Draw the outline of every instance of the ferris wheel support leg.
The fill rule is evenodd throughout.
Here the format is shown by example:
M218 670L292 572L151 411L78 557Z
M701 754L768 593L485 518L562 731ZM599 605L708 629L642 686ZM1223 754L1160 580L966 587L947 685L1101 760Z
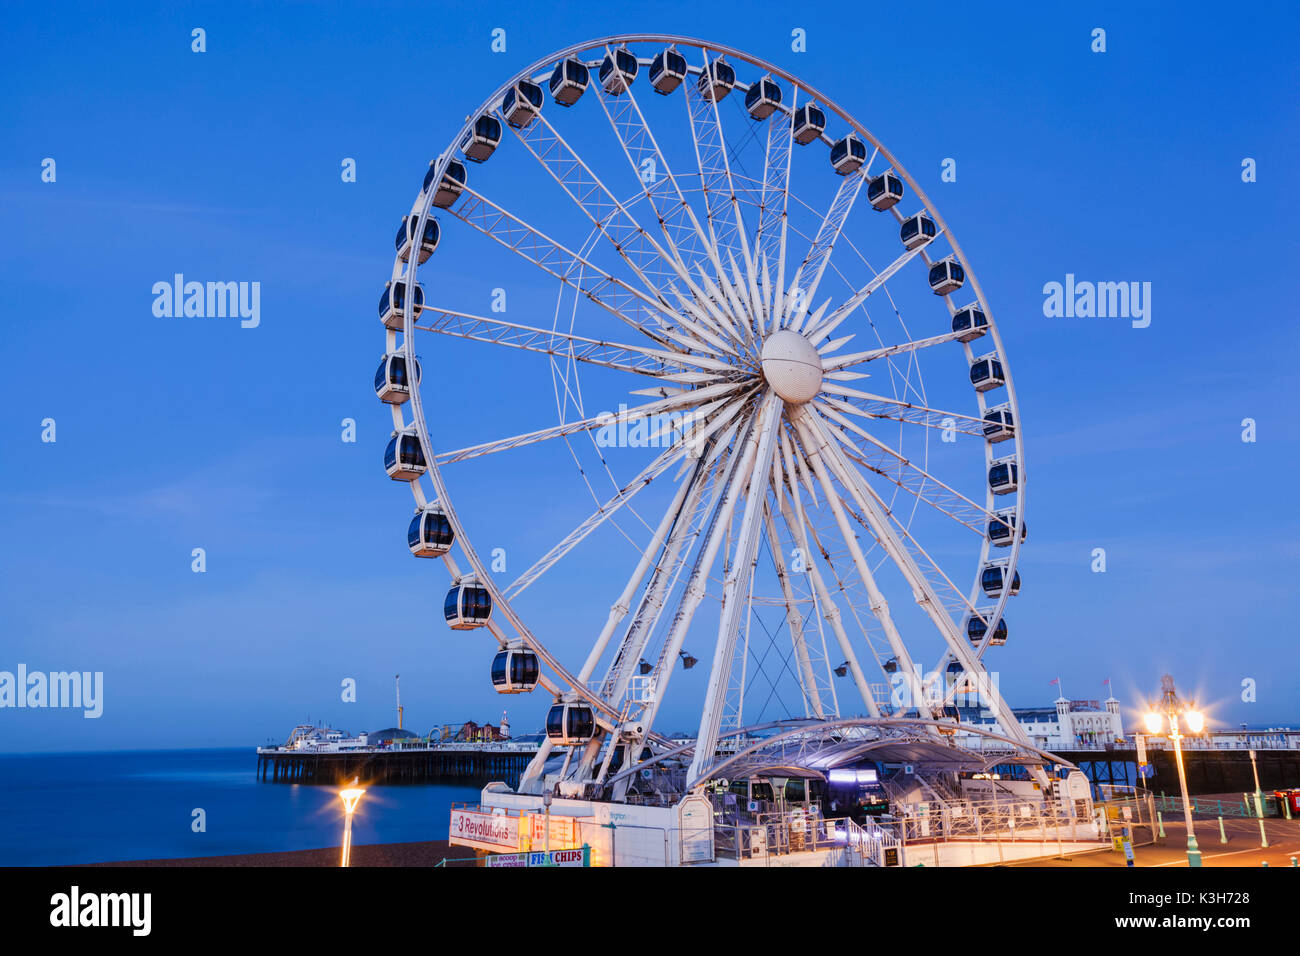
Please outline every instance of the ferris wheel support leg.
M724 584L718 633L694 756L687 776L687 788L692 789L698 784L707 767L713 763L725 703L742 612L749 613L749 604L744 599L756 560L762 512L768 488L777 433L781 425L782 400L773 392L769 392L763 402L747 456L750 460L743 476L748 484L732 562Z
M553 749L553 743L547 739L542 741L537 752L521 776L517 789L519 794L540 794L542 790L542 780L545 764Z
M942 606L931 584L924 576L881 511L879 499L859 474L845 462L839 450L824 433L815 419L805 415L802 424L815 441L823 447L842 484L859 506L877 538L908 581L918 602L937 627L953 654L969 674L980 675L984 673L983 666ZM1006 736L1026 747L1033 745L997 689L987 680L981 690L988 708L998 722ZM1040 766L1033 769L1046 794L1048 783L1047 776Z
M775 570L785 599L787 623L799 668L799 674L808 714L824 720L825 714L813 671L803 631L802 620L797 608L797 604L772 516L770 505L766 501L763 510L764 526Z
M782 515L787 526L799 542L806 559L809 575L825 618L829 622L847 662L856 687L870 717L879 718L881 713L853 649L838 608L827 588L813 557L805 527L801 501L793 481L791 485L795 504L794 510L788 501L782 501Z
M866 559L850 526L838 493L834 487L819 447L823 443L814 438L809 426L806 408L801 407L794 416L806 456L822 487L842 537L849 550L856 568L866 588L872 612L879 620L914 701L919 699L922 685L914 663L892 619L888 603L876 583Z

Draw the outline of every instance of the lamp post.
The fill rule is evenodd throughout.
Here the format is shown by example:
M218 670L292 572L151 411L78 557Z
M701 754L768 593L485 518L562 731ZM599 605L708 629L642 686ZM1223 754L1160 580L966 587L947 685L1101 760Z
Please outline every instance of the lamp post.
M1184 705L1175 695L1172 678L1167 675L1162 679L1163 697L1160 707L1151 709L1144 718L1147 730L1153 735L1165 735L1167 726L1167 735L1173 742L1187 832L1187 854L1189 867L1198 867L1202 866L1202 857L1195 835L1191 804L1187 784L1181 744L1184 735L1180 731L1180 717L1190 732L1199 733L1204 725L1204 716L1192 706Z
M362 796L367 790L356 786L357 781L355 778L352 786L339 792L339 797L343 801L345 813L345 819L341 860L341 867L348 867L350 863L350 855L353 814Z

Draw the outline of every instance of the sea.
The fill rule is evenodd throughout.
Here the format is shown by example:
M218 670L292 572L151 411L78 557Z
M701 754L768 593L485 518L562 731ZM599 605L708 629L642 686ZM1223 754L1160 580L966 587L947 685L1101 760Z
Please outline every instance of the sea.
M257 757L253 748L0 755L0 866L38 866L286 851L339 846L343 813L335 787L264 782L256 777ZM432 784L380 785L369 787L354 818L353 845L447 839L451 804L477 801L482 785L458 781Z

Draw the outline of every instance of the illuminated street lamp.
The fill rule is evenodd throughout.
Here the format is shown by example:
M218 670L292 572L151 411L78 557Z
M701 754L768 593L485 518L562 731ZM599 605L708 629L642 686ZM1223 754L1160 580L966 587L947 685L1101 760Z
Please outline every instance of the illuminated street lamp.
M1144 722L1149 733L1156 736L1167 735L1173 741L1187 831L1187 854L1189 866L1199 868L1202 864L1201 853L1195 836L1191 804L1187 785L1181 745L1180 718L1190 733L1198 733L1204 728L1204 716L1191 704L1185 704L1178 699L1174 689L1174 681L1170 675L1164 675L1161 680L1163 693L1161 703L1144 715Z
M345 821L342 848L341 867L348 867L350 863L350 857L353 814L362 796L367 790L356 786L357 781L355 777L352 786L339 792L339 796L343 802L345 813Z

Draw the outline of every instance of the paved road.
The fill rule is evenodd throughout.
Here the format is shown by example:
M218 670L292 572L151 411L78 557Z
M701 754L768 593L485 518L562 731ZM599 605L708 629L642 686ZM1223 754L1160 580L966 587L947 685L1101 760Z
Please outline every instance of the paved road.
M1259 821L1255 819L1224 819L1224 829L1229 842L1221 844L1217 818L1198 817L1194 822L1204 867L1258 867L1266 860L1270 867L1290 867L1292 855L1300 859L1300 820L1264 819L1269 848L1261 848ZM1180 816L1177 821L1165 819L1166 838L1155 845L1135 847L1135 867L1187 867L1185 827ZM1072 857L1007 864L1014 866L1126 867L1123 853L1105 850L1080 854Z

